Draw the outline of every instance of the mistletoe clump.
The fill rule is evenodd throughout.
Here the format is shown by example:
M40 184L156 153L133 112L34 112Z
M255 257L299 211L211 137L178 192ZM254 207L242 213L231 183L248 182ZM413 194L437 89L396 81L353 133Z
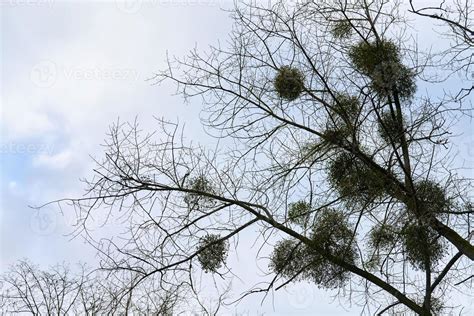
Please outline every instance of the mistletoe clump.
M357 97L346 94L341 93L337 95L332 107L333 111L342 119L347 123L352 123L356 120L361 108L360 102Z
M198 254L197 258L202 268L206 273L210 272L214 273L224 264L227 257L228 251L228 244L227 240L221 240L221 235L209 234L202 238L201 238L198 249Z
M405 100L410 99L416 91L416 85L414 79L414 72L402 64L390 63L382 63L374 74L372 80L372 87L380 96L388 96L394 90L400 99Z
M211 183L207 178L202 175L196 177L189 180L186 186L186 188L192 191L198 191L196 192L189 192L185 194L184 200L187 205L192 208L203 206L208 206L213 203L213 199L205 194L214 194L215 191Z
M337 22L333 25L331 32L332 31L333 37L340 39L348 38L352 33L352 26L350 22L346 20L342 20Z
M328 179L330 183L338 192L346 200L365 203L382 196L387 190L387 181L371 169L362 161L350 153L344 152L339 154L329 163L328 172Z
M417 198L417 206L421 216L427 219L433 217L439 216L449 210L450 206L450 201L446 196L445 192L441 186L435 182L430 180L423 180L415 183L415 190Z
M328 145L337 144L341 144L345 142L350 141L350 137L352 136L352 129L346 125L344 125L338 128L337 128L333 126L329 126L323 133L324 137L323 144Z
M375 226L372 230L369 235L369 244L371 248L375 250L380 249L388 250L393 247L396 242L398 238L398 230L393 226L389 224L382 224Z
M382 40L375 43L371 43L366 41L362 41L350 48L349 56L356 69L368 76L372 76L380 65L387 63L400 63L400 56L399 49L392 41Z
M357 253L352 241L353 234L343 214L330 209L323 211L314 227L310 237L311 241L309 245L293 239L286 239L279 242L275 247L271 257L270 266L271 270L279 274L288 279L296 280L306 280L311 281L325 288L335 288L339 287L345 283L351 273L328 260L323 254L329 255L349 263L353 263L357 257Z
M404 246L408 260L414 268L425 271L427 265L431 268L439 260L443 257L445 246L439 237L438 233L428 226L419 224L408 224L403 230L402 234Z
M304 76L302 72L298 69L293 67L288 66L284 66L279 69L274 81L274 86L279 96L283 99L290 101L292 101L296 99L300 96L304 89Z
M414 79L414 73L402 63L399 49L394 43L388 40L382 40L375 42L362 41L350 49L349 53L349 57L356 70L371 78L373 90L378 94L385 97L395 92L400 99L408 99L413 96L416 90L416 85Z
M315 244L324 249L333 256L340 257L351 262L356 259L356 252L351 247L353 239L353 233L347 220L347 216L343 213L333 209L328 208L323 210L320 214L314 227L311 239Z
M380 136L385 142L389 144L393 144L397 145L401 143L402 135L404 131L403 120L401 126L397 118L394 114L389 111L381 113L378 123L378 132Z
M338 94L335 99L330 110L331 116L327 128L324 132L325 139L332 143L340 143L349 139L353 135L357 118L359 114L361 106L357 97L352 96L345 94Z
M304 201L298 201L298 202L290 204L289 206L288 215L288 220L292 223L296 224L303 227L306 226L309 219L309 214L311 210L310 204Z
M317 257L312 258L312 250L297 240L289 239L283 239L276 244L270 259L270 263L269 266L271 270L287 278L291 278L299 272L303 267L308 266L308 270L312 268L316 263ZM298 278L304 279L306 275L300 274Z

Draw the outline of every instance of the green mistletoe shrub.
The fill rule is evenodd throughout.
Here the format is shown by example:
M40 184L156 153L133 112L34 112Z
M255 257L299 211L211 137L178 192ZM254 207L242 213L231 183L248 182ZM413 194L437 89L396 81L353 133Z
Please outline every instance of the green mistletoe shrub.
M412 97L416 91L416 86L414 73L401 62L401 57L399 48L392 42L388 40L382 40L373 42L362 41L352 47L349 51L349 57L352 63L357 70L372 79L372 87L375 92L381 96L385 97L390 96L395 92L400 99L408 99Z
M281 98L290 101L292 101L296 99L300 96L304 89L304 76L302 72L298 69L293 67L288 66L284 66L279 69L274 81L274 86L276 91Z
M396 116L389 111L385 111L380 115L380 119L378 122L378 132L380 137L388 144L392 144L399 145L402 139L402 134L404 133L403 118L401 126Z
M328 167L328 180L332 187L337 190L341 197L349 201L365 203L373 200L382 196L387 192L388 184L384 178L377 174L362 161L349 152L343 152L336 155L335 158L330 161Z
M291 203L289 206L288 215L288 219L291 223L296 224L300 226L305 227L308 223L311 208L310 204L304 201L297 201L299 202Z
M209 272L215 273L224 264L227 257L228 251L228 240L220 240L222 236L213 234L208 234L200 240L198 249L199 253L198 252L197 258L202 268L206 273Z
M204 207L208 207L213 205L213 199L205 194L214 194L215 190L210 181L204 176L200 175L187 181L186 188L193 191L198 191L196 192L190 192L186 193L184 197L184 201L190 209L194 209ZM196 193L201 192L203 193Z
M285 239L277 243L271 256L270 261L270 269L274 272L286 278L294 281L303 280L311 281L322 287L329 288L337 288L344 284L348 279L350 275L348 271L333 263L321 255L321 251L352 264L357 259L357 252L354 246L352 230L344 214L332 209L327 209L322 211L313 228L310 238L310 244L305 244L295 239Z
M406 225L402 232L402 236L406 255L408 260L414 268L425 271L427 265L431 268L444 256L445 246L440 238L438 233L428 226L414 223Z
M350 37L352 33L352 26L350 22L346 20L342 20L335 23L334 24L331 30L332 35L336 38L339 39L344 39Z

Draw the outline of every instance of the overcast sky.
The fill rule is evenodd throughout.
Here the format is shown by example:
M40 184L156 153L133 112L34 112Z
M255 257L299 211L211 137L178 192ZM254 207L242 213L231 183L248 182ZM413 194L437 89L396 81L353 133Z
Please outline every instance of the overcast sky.
M92 162L90 156L100 157L102 143L109 124L119 119L123 121L138 119L143 128L153 130L154 121L153 116L179 120L186 123L186 133L199 141L206 138L197 118L199 111L199 99L185 106L181 97L171 95L174 91L172 86L153 86L145 80L151 77L155 71L163 68L166 54L181 56L196 46L203 48L219 40L225 41L232 22L222 7L231 7L231 1L163 1L93 2L41 0L1 0L1 136L0 273L18 259L26 258L45 267L60 262L95 261L94 251L79 239L70 240L66 235L74 218L69 212L61 215L56 207L46 208L41 214L28 207L58 198L79 196L83 187L78 179L91 175ZM287 315L291 309L293 314L306 315L339 315L355 314L360 310L354 307L348 310L331 301L329 294L307 284L300 284L275 295L275 301L269 300L260 307L260 298L250 298L239 305L238 310L255 315L257 309L267 315ZM470 147L473 143L472 132L461 138L461 160L470 165L474 162L474 153ZM247 264L243 257L241 265Z

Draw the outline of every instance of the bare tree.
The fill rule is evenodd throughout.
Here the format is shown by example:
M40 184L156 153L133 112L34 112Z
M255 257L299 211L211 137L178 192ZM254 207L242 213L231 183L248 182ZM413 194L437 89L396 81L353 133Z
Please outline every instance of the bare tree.
M45 315L172 315L177 302L176 293L164 293L161 289L157 292L153 287L141 288L131 288L122 284L128 279L126 275L121 275L119 280L114 279L115 275L111 278L106 274L87 269L81 265L76 273L68 265L64 264L55 266L48 270L42 270L26 261L20 261L11 267L0 279L2 290L0 297L2 315L22 314Z
M152 279L155 286L168 290L177 284L199 294L200 272L211 272L220 299L226 298L223 284L235 275L226 260L238 247L239 236L252 234L260 247L258 258L268 264L266 283L252 286L237 300L253 293L267 293L293 282L308 280L323 288L337 289L352 301L362 305L367 315L410 311L420 315L444 314L459 307L450 305L449 295L469 295L472 285L472 266L474 247L471 243L472 179L465 179L453 167L450 130L462 116L471 114L471 102L450 97L434 98L416 88L432 56L419 50L407 34L409 30L399 3L386 1L305 1L300 3L273 2L268 5L238 4L232 14L235 24L228 45L212 47L205 53L193 51L186 58L169 60L169 68L154 76L155 83L172 82L186 99L200 97L204 105L202 123L219 141L214 151L187 143L178 125L161 119L159 132L145 134L136 123L116 123L110 129L104 160L97 161L94 177L85 181L88 191L84 198L55 201L73 206L81 218L77 233L89 233L87 223L98 211L128 223L128 232L119 239L94 241L92 234L87 236L102 256L101 268L107 271L129 271L137 275L133 287Z
M450 41L450 46L441 52L441 60L447 69L454 73L462 74L468 81L474 81L474 70L472 70L474 49L474 27L473 23L474 7L474 1L468 0L436 1L429 5L425 3L417 4L410 0L411 12L422 17L431 19L440 23L444 28L441 27L440 34L446 36ZM467 98L474 89L472 82L470 86L461 88L459 92L456 96L457 99Z

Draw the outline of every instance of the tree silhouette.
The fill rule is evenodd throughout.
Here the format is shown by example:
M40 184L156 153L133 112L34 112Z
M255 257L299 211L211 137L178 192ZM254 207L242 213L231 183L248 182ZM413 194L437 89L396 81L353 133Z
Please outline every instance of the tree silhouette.
M2 315L7 315L28 313L34 315L126 315L130 314L145 315L172 315L177 303L176 291L164 293L161 289L157 290L150 286L138 288L130 288L128 284L130 273L121 274L118 280L116 275L112 277L106 273L91 270L83 265L74 269L65 264L57 265L47 270L43 270L27 261L19 261L0 277L0 282L2 291L0 295L0 304Z
M269 5L239 4L232 13L235 24L228 45L211 47L204 53L194 50L186 58L169 60L168 67L153 78L154 83L172 82L185 99L199 97L203 104L203 124L210 134L221 140L215 151L186 143L177 124L161 119L159 133L144 134L136 122L111 125L104 160L98 160L94 177L86 181L88 193L84 198L56 201L70 204L79 212L83 230L94 211L122 215L129 224L128 238L118 244L112 238L95 243L102 257L102 268L111 271L132 271L137 274L134 285L158 276L167 280L159 285L183 284L197 294L198 271L213 272L216 282L233 278L232 268L226 261L238 248L238 237L243 234L252 235L260 246L258 259L267 262L267 283L250 286L242 296L281 288L292 282L308 280L323 288L337 289L362 306L367 314L409 311L421 315L445 314L459 306L450 306L449 293L470 293L474 247L471 243L472 181L453 169L450 128L463 116L472 114L470 99L445 95L440 99L416 88L419 83L434 84L423 76L434 56L417 48L406 21L409 8L398 2L380 1L306 1L299 3L273 2ZM470 23L469 11L462 11Z

